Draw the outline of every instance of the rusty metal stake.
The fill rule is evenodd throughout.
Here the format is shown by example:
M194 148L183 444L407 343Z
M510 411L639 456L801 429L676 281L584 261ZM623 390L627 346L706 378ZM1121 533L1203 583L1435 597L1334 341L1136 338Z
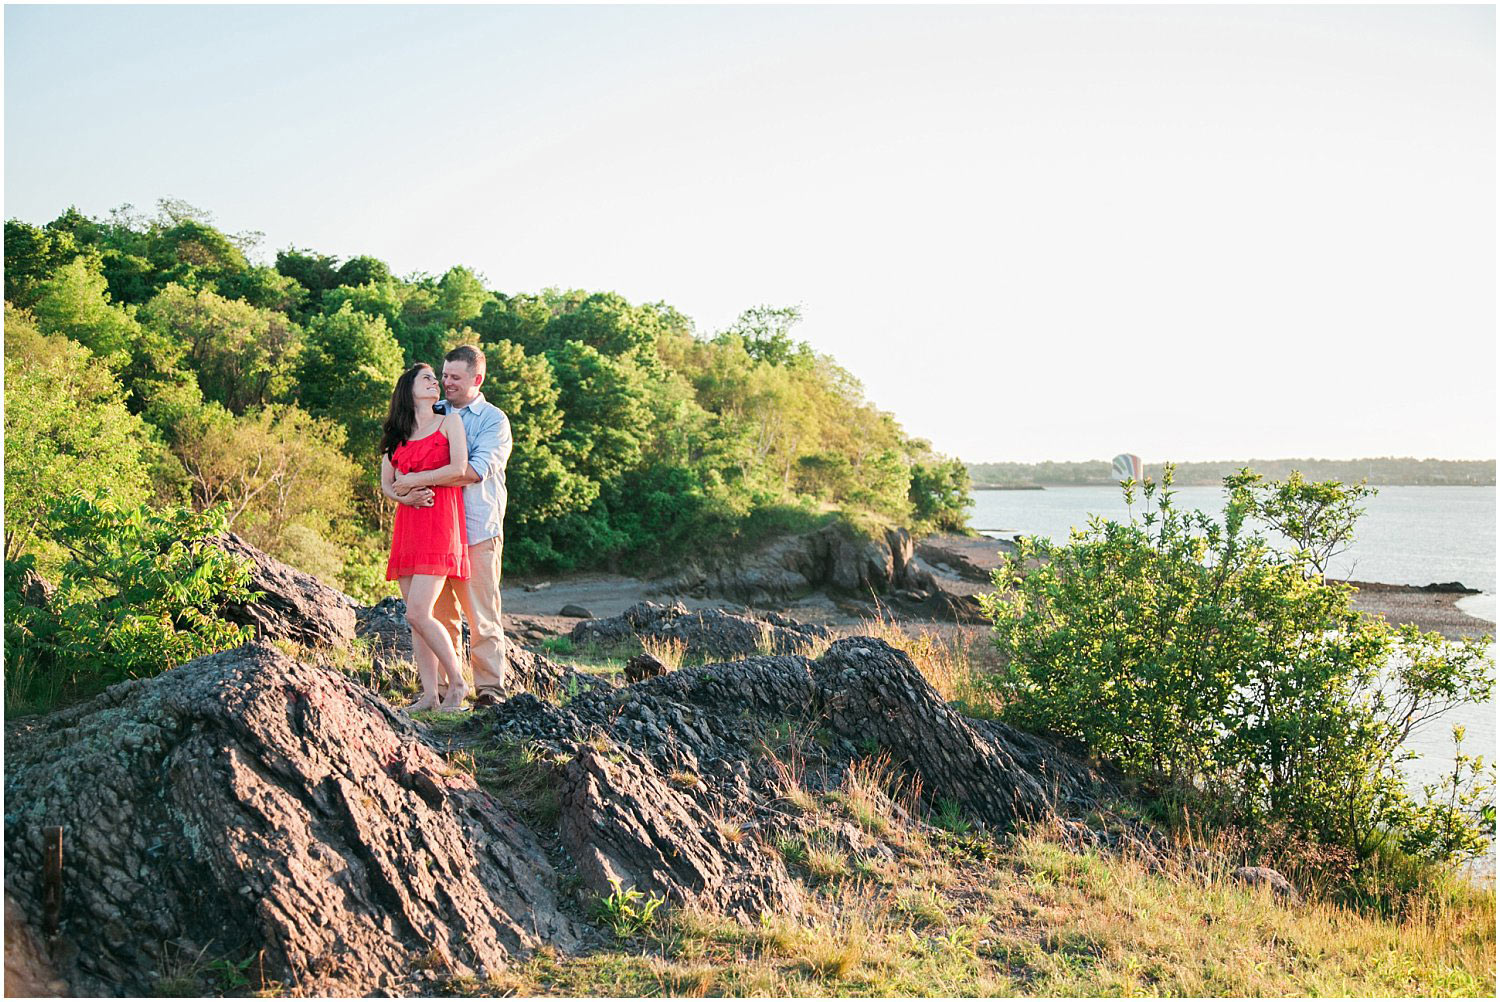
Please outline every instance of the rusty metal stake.
M55 936L59 929L63 900L63 861L62 844L63 828L58 826L44 828L43 837L42 925L44 934L49 937Z

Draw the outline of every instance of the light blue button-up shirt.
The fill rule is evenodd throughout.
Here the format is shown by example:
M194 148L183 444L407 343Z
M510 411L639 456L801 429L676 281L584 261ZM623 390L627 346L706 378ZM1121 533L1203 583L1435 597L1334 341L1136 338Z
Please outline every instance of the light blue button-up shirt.
M513 445L509 419L499 408L487 402L481 392L467 406L457 409L465 430L468 450L468 464L481 479L476 483L464 487L467 541L471 545L502 535L507 498L505 470ZM445 400L445 409L453 409Z

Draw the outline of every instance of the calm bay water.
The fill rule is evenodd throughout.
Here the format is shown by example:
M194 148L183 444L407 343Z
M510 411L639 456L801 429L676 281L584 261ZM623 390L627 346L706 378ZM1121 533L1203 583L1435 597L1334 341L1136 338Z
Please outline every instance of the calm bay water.
M1387 486L1366 502L1366 514L1357 526L1354 546L1332 563L1330 576L1358 580L1417 585L1456 580L1493 596L1496 588L1496 491L1494 487L1427 487ZM1006 538L1017 533L1045 536L1064 542L1073 527L1083 527L1091 513L1122 520L1129 515L1117 487L1069 487L1032 491L977 491L969 525L978 530L996 530ZM1180 508L1197 508L1216 515L1222 512L1224 492L1218 487L1177 487L1174 502ZM1138 499L1135 510L1138 516L1144 511Z
M1332 561L1331 577L1397 584L1425 585L1430 583L1458 581L1483 593L1460 601L1468 615L1495 620L1496 564L1496 489L1492 487L1432 487L1386 486L1365 503L1366 513L1356 528L1356 539L1350 550ZM1065 541L1073 527L1083 527L1091 514L1124 521L1129 514L1118 487L1064 487L1035 491L978 491L969 521L970 527L1007 539L1018 533ZM1451 726L1460 723L1467 729L1465 747L1469 754L1482 753L1492 763L1497 756L1494 700L1479 705L1463 707L1418 729L1407 742L1421 757L1408 766L1412 785L1433 781L1452 765ZM1179 508L1195 508L1217 515L1222 513L1224 493L1217 487L1177 487L1174 502ZM1134 512L1139 516L1144 510L1138 499Z

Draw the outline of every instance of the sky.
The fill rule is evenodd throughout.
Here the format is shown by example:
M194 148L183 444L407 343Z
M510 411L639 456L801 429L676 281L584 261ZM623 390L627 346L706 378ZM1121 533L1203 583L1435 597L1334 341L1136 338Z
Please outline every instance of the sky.
M402 274L469 266L502 293L577 287L672 304L710 335L752 305L799 305L806 319L793 333L855 373L872 401L940 451L972 462L1100 459L1130 450L1150 462L1317 456L1495 457L1495 31L1493 7L5 7L5 216L41 224L73 205L90 216L176 197L208 211L225 231L262 231L261 261L293 245L341 257L374 254Z

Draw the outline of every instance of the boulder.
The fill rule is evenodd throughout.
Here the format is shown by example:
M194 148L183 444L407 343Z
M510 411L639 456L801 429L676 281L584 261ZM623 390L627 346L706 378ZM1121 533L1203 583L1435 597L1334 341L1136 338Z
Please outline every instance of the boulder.
M413 652L410 627L405 618L405 601L396 597L388 597L379 601L375 606L359 608L356 614L356 636L365 641L376 663L383 666L392 661L411 661ZM464 641L467 641L467 629L465 624Z
M588 619L594 618L592 612L586 608L577 604L571 603L564 606L558 613L559 616L575 618Z
M1430 583L1417 589L1424 592L1435 593L1472 595L1481 593L1479 589L1471 588L1457 581L1438 583Z
M51 960L74 994L157 994L156 974L183 956L236 963L256 957L255 975L297 993L346 996L383 992L427 993L415 971L484 975L546 944L566 950L578 942L578 930L559 910L553 870L533 837L501 805L424 743L409 719L339 673L290 660L268 644L254 644L189 663L155 678L121 683L86 704L6 729L6 889L32 929L40 925L42 830L59 825L64 831L65 894Z
M1277 870L1267 867L1258 867L1242 866L1233 870L1231 876L1238 882L1248 886L1268 889L1278 898L1293 904L1301 901L1301 896L1287 879Z
M633 683L661 675L666 673L667 668L660 660L648 653L643 653L630 658L626 663L623 670L624 679L628 683Z
M224 615L229 621L254 626L258 638L282 638L309 645L345 646L355 637L357 605L345 594L328 586L315 577L297 570L255 548L232 532L214 541L222 550L251 563L250 588L263 593L262 597L247 605L234 604L225 608Z

